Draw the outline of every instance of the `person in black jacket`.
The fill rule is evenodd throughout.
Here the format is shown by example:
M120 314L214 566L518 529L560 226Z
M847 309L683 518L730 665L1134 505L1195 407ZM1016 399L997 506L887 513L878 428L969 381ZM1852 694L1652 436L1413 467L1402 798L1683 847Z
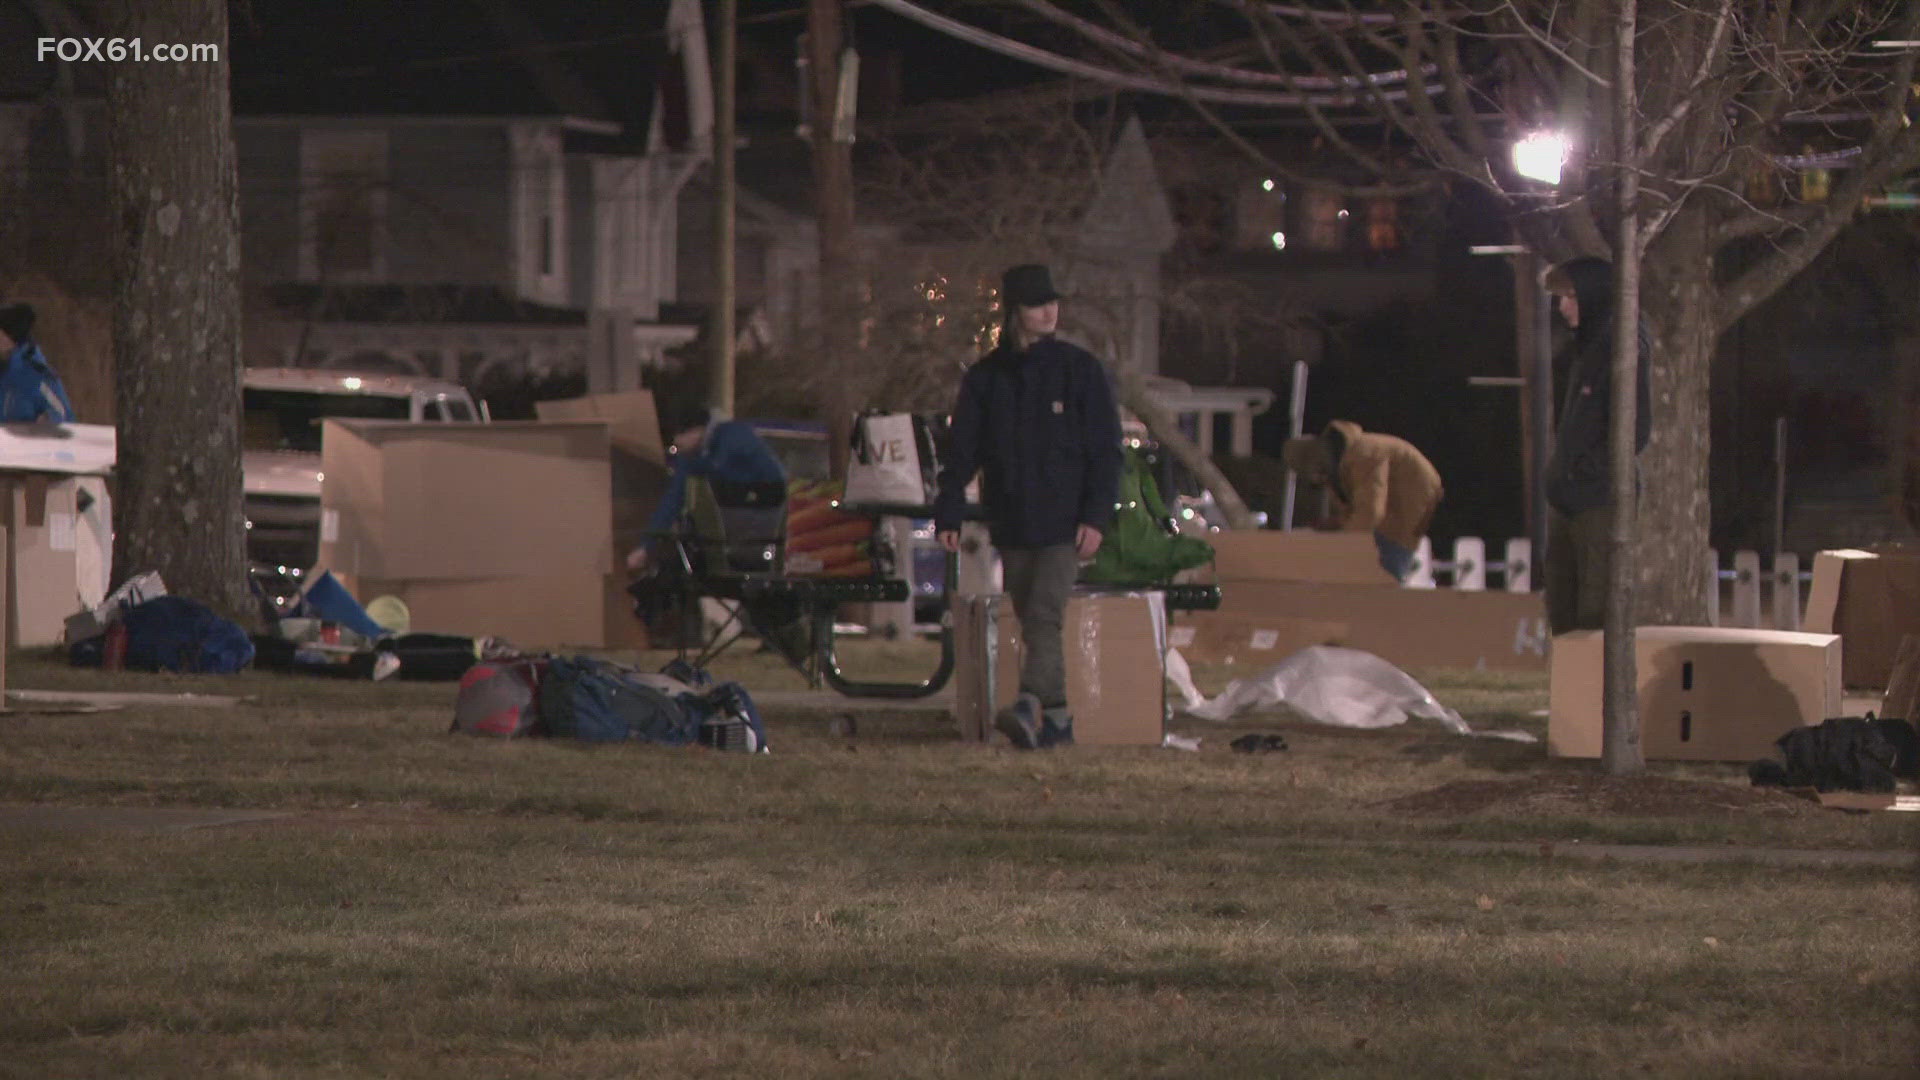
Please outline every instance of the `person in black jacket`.
M997 346L965 372L955 406L935 504L935 531L944 549L957 552L967 486L978 470L989 532L1001 558L1004 582L1027 641L1018 700L995 717L996 726L1017 747L1028 750L1072 743L1072 720L1066 702L1062 622L1080 561L1094 557L1114 516L1122 461L1118 413L1106 370L1090 352L1056 338L1060 299L1045 265L1025 264L1007 270L1002 283L1003 324Z
M1583 256L1550 269L1543 284L1556 296L1560 313L1574 332L1555 368L1565 370L1567 389L1558 420L1554 450L1545 475L1546 495L1550 510L1545 567L1549 625L1555 635L1577 629L1602 628L1609 577L1610 536L1614 511L1609 442L1614 331L1612 270L1609 261ZM1643 324L1639 329L1636 386L1636 453L1646 447L1650 431L1648 379L1649 336Z

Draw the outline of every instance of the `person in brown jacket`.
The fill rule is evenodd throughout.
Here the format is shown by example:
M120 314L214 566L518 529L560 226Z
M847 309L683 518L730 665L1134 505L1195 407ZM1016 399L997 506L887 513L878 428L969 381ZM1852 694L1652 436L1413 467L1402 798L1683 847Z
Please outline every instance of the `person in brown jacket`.
M1334 505L1333 527L1343 531L1372 531L1384 570L1400 581L1411 573L1416 550L1444 493L1440 476L1430 461L1413 444L1395 436L1368 432L1352 421L1332 420L1320 436L1305 436L1287 440L1282 453L1288 467L1308 480L1328 486Z

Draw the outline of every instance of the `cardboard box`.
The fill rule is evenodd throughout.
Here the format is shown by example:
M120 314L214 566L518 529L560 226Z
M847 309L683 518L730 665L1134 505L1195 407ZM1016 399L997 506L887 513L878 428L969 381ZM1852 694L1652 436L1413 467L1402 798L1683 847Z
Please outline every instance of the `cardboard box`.
M465 579L577 573L598 576L613 570L608 426L600 421L476 423L415 423L324 420L320 565L337 572L389 579Z
M1220 582L1259 581L1303 581L1333 584L1376 585L1395 584L1382 567L1372 533L1261 529L1212 531L1204 537L1215 549L1214 580Z
M381 579L335 572L336 576L363 606L377 596L392 595L408 605L411 631L501 638L522 649L602 648L606 645L609 623L609 575L592 572L462 579Z
M1215 612L1181 613L1169 627L1169 646L1179 650L1188 661L1209 664L1275 663L1301 649L1317 645L1342 643L1350 638L1350 623L1339 621L1276 617L1260 618L1223 616Z
M626 589L632 578L627 572L621 571L605 575L603 594L604 625L603 644L606 648L644 650L652 647L651 639L646 626L635 613L635 599Z
M577 398L536 402L536 416L542 421L576 421L603 420L607 422L612 447L617 451L637 457L656 466L665 467L667 456L660 430L656 403L651 392L645 389L583 396Z
M1796 726L1817 724L1841 712L1842 645L1839 636L1786 631L1685 627L1638 627L1635 646L1642 752L1648 760L1751 761L1776 755L1775 740ZM1602 753L1603 633L1581 630L1554 638L1548 749L1554 756L1596 758Z
M101 477L26 473L0 473L0 525L9 529L11 543L1 567L8 581L8 601L3 610L9 641L16 646L54 645L63 642L67 617L98 605L105 596L111 548L111 512L104 481Z
M1246 633L1250 645L1253 631L1268 630L1276 641L1274 660L1283 659L1280 643L1337 644L1370 652L1402 668L1451 668L1546 671L1549 636L1541 594L1405 588L1393 585L1351 585L1277 581L1222 583L1222 604L1216 612L1182 613L1178 624L1194 627L1195 640L1202 643ZM1226 655L1218 652L1198 658L1218 662ZM1328 631L1344 626L1336 636Z
M1162 742L1165 716L1164 607L1158 594L1075 595L1068 603L1063 628L1067 673L1067 690L1077 745L1159 746ZM1024 649L1009 597L997 594L955 599L952 613L956 640L955 713L962 738L977 741L995 737L992 714L1015 701Z
M1845 640L1843 678L1847 686L1881 689L1887 686L1901 638L1908 634L1920 634L1920 549L1885 548L1871 551L1846 549L1820 552L1814 558L1812 585L1801 629L1809 633L1837 633Z
M0 714L7 710L5 691L6 681L6 659L10 643L8 628L9 619L4 614L11 609L9 602L8 575L0 571ZM5 568L11 550L9 530L4 524L0 524L0 568Z

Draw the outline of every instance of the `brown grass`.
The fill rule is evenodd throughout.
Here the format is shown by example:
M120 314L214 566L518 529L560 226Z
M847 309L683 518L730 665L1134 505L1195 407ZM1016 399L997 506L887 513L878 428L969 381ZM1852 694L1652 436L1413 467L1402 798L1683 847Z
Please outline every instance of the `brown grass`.
M944 717L883 706L849 739L830 733L832 707L770 716L775 753L755 758L653 748L487 742L445 735L449 687L350 684L249 675L221 681L87 673L15 656L11 684L241 691L256 701L233 710L147 709L0 719L0 802L249 807L293 812L271 824L158 832L0 830L0 1076L1478 1076L1908 1076L1920 1065L1914 877L1905 869L1769 865L1761 850L1787 846L1912 851L1917 833L1900 815L1849 815L1751 795L1732 766L1658 769L1680 806L1596 808L1578 799L1422 807L1411 801L1449 785L1581 786L1593 770L1545 760L1538 748L1416 732L1332 733L1276 716L1202 729L1203 751L1114 750L1032 755L957 743ZM1486 854L1445 843L1450 838L1701 842L1755 852L1753 862L1676 865ZM1428 684L1476 724L1543 705L1539 680L1433 675ZM1235 755L1224 741L1245 730L1283 731L1292 747L1283 754ZM751 656L722 669L763 688L788 678ZM878 671L918 656L861 649Z

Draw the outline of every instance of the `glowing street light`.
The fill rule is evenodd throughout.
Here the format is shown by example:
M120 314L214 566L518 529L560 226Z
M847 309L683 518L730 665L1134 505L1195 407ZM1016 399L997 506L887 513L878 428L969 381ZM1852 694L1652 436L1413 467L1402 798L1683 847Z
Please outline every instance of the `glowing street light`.
M1513 146L1513 165L1521 176L1552 185L1560 183L1562 169L1569 155L1570 144L1566 137L1558 132L1545 131L1530 133Z

